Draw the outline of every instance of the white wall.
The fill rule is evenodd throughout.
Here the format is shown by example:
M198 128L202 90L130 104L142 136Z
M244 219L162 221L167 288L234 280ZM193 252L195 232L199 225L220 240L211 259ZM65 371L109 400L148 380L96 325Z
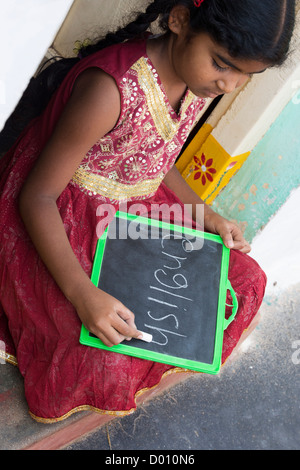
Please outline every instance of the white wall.
M276 295L294 285L299 284L300 280L300 219L299 215L300 199L300 187L294 190L290 197L274 217L267 225L261 233L257 235L252 244L252 251L250 254L260 265L266 272L268 279L268 283L266 291L266 295Z
M105 34L109 31L113 31L126 24L134 18L135 14L146 9L151 0L74 0L71 10L62 28L59 32L54 42L54 48L63 55L72 56L75 41L78 40L82 41L87 38L93 41L99 37Z
M14 109L28 83L31 77L35 72L50 45L53 41L72 4L72 0L0 0L0 34L1 54L0 77L0 130L2 129L6 120Z

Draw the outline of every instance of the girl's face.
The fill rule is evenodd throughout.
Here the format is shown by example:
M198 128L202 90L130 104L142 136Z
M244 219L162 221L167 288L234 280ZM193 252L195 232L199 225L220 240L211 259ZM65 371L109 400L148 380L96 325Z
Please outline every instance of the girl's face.
M208 34L204 33L191 36L189 30L187 23L178 25L177 23L170 45L169 51L170 63L177 81L184 82L189 89L197 96L205 98L209 97L214 98L221 94L230 93L244 84L252 74L261 73L269 66L260 61L232 58L224 48L213 41ZM172 23L170 27L172 32Z

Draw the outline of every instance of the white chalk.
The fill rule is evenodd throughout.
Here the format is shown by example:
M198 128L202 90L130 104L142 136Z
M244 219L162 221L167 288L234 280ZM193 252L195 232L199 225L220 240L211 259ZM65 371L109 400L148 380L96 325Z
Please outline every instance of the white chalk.
M150 343L152 341L153 337L152 335L141 331L139 332L142 333L143 336L141 338L137 338L140 339L146 342Z

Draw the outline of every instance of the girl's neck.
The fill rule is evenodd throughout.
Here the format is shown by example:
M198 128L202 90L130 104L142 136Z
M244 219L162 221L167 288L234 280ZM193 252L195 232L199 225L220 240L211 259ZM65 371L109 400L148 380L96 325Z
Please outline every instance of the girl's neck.
M167 34L148 38L147 46L147 54L154 66L160 78L172 108L176 111L178 110L181 101L186 92L186 84L177 76L172 64L172 53L173 35L168 33Z

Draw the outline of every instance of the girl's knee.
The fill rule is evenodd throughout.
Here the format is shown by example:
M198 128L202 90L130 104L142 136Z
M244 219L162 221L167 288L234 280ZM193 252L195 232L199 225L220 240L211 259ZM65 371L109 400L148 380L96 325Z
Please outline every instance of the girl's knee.
M264 271L256 261L250 256L237 251L232 250L230 255L229 272L228 276L233 288L237 295L249 296L252 293L261 301L264 295L267 282L267 277Z

